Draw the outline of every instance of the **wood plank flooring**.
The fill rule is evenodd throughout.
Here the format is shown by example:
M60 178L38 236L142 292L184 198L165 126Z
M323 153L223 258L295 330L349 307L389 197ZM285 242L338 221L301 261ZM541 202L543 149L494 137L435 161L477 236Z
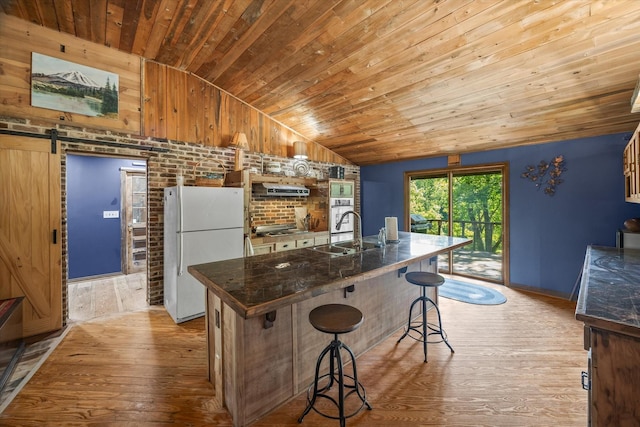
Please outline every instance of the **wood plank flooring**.
M359 378L366 388L373 411L365 410L347 421L349 426L585 426L587 418L587 392L580 387L580 374L586 367L582 325L573 318L576 303L512 290L498 285L485 285L501 290L509 299L505 304L494 306L471 305L443 298L440 302L445 329L456 352L452 355L443 343L429 345L429 363L422 362L421 344L409 339L395 345L401 330L358 358ZM215 406L212 387L207 380L204 322L202 318L176 326L162 307L153 307L145 311L117 315L73 325L65 339L0 417L0 426L66 425L70 426L109 425L157 426L162 425L231 426L230 417L224 409ZM297 419L305 405L305 395L301 394L255 423L253 427L274 426L299 426ZM310 427L338 425L337 421L324 418L313 412L306 416L302 426ZM364 322L376 322L376 318L367 318ZM343 337L348 345L348 334Z
M112 314L146 309L147 305L146 294L146 272L126 275L121 275L97 278L69 283L68 287L69 309L69 322L79 322L101 317Z

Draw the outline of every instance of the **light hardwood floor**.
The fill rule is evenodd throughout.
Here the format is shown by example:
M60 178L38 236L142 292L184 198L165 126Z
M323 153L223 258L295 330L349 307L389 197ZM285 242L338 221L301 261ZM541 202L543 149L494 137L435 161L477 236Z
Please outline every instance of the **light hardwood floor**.
M104 277L68 283L69 311L69 322L78 322L103 317L111 314L141 310L147 308L146 293L146 272L132 274Z
M443 343L429 345L429 363L423 363L420 344L409 339L395 345L401 330L358 358L359 378L366 388L373 411L365 410L347 421L347 426L585 426L587 418L587 393L580 386L580 374L586 367L582 325L574 317L575 303L516 291L496 285L486 285L502 291L508 298L507 303L495 306L472 305L441 298L440 303L445 328L456 352L452 355ZM133 425L228 426L232 423L226 410L216 407L212 387L207 380L204 322L202 318L176 326L162 307L153 307L145 311L118 315L73 325L65 339L0 417L0 425L14 426L67 425ZM305 395L301 394L253 425L258 426L300 426L296 420L305 406ZM304 418L303 427L331 426L339 424L312 412ZM364 322L376 322L376 318L367 318ZM342 338L348 344L348 334Z

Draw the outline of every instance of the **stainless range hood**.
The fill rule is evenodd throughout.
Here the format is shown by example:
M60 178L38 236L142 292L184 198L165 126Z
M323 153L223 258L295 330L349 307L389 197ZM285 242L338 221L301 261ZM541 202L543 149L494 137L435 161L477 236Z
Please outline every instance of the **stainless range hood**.
M309 196L309 189L301 185L266 183L258 184L253 186L253 194L263 196L292 197L304 197Z

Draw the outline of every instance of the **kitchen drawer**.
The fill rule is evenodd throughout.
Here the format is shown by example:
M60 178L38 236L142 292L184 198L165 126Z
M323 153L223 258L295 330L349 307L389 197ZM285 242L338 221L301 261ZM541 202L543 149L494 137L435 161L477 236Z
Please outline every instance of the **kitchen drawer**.
M294 240L290 240L288 241L276 242L275 245L275 252L285 251L290 250L296 249L296 241Z
M300 248L313 246L314 244L314 238L309 238L305 239L300 239L296 240L296 248Z
M262 244L264 245L259 245L253 246L254 255L258 255L270 253L274 251L274 245L272 244Z
M316 237L314 240L314 245L321 245L328 244L329 242L329 237L327 236L323 236L321 237Z

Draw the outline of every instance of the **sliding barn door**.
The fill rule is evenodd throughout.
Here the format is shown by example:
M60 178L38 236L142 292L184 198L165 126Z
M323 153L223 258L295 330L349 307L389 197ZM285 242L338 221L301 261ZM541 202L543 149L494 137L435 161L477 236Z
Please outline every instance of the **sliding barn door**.
M23 303L24 337L62 328L62 299L60 213L60 160L59 151L50 140L0 134L0 299L25 295Z

